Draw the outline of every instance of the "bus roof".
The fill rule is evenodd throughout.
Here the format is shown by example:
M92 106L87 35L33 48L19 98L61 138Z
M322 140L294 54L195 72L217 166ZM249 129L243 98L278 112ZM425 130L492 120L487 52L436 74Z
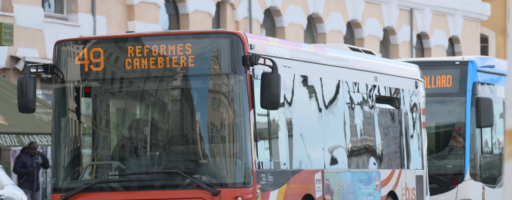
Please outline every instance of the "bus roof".
M322 45L308 44L295 42L253 34L245 33L247 37L251 53L256 53L268 56L278 57L296 60L311 62L328 65L354 69L358 70L403 77L420 80L421 81L420 71L418 66L414 64L402 62L362 53L358 53L347 50L342 50L327 48Z
M62 39L55 42L58 43L64 41L82 40L95 39L112 38L133 37L153 36L164 35L186 34L191 34L212 33L230 33L240 35L242 34L242 32L234 31L226 31L223 29L210 29L206 30L164 30L160 31L144 32L131 32L115 34L108 35L86 36L87 37L70 38Z
M164 35L187 34L216 33L226 33L235 34L241 37L245 35L249 46L249 51L253 53L257 53L269 56L279 57L298 60L318 63L327 65L336 66L377 73L397 76L421 80L419 68L417 65L383 58L377 56L343 50L322 47L321 45L314 45L289 41L275 38L234 31L212 30L184 30L180 31L168 31L111 35L97 36L78 38L73 38L56 41L58 42L74 40L111 38L128 37L138 37Z
M450 61L455 61L453 62L461 61L465 61L472 62L476 66L478 71L481 71L500 74L507 75L508 71L508 62L505 60L491 57L483 56L457 56L453 57L440 57L420 58L404 59L400 59L400 61L411 62L427 62Z

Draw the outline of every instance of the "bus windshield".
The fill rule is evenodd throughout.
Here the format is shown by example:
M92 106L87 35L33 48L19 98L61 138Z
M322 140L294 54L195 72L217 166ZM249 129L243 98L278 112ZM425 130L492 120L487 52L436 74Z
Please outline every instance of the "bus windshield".
M86 192L185 189L202 189L180 173L153 173L157 171L174 170L182 172L212 187L219 188L248 187L253 184L247 82L242 62L241 40L233 35L223 34L196 34L113 38L58 42L56 49L56 65L59 69L54 79L54 104L53 125L54 155L52 190L57 193L68 192L92 182L113 179L134 180L92 185ZM158 179L158 181L136 181L143 179Z
M426 116L428 167L430 190L432 195L443 193L454 188L463 181L465 166L465 151L466 87L466 78L467 68L446 66L422 66L421 69L425 80L426 102Z

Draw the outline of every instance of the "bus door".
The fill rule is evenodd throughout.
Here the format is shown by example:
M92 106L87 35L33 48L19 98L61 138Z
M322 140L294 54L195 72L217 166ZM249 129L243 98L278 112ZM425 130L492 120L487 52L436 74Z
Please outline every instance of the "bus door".
M481 188L482 192L482 199L501 199L502 175L502 162L504 135L504 100L505 90L504 86L484 83L475 83L473 91L475 92L474 101L476 112L472 112L477 116L473 118L477 121L473 125L476 141L476 145L480 148L475 148L477 152L473 152L472 155L477 155L478 159L472 159L471 167L471 175L474 180L479 180L482 184Z

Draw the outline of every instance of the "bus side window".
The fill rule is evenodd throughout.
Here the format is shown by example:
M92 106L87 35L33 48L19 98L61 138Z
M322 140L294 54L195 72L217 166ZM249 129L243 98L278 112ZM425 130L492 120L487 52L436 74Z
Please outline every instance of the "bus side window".
M401 112L403 116L403 121L404 138L406 161L406 169L423 169L423 150L421 132L421 114L420 107L419 103L420 99L418 95L418 91L402 89L401 100Z
M263 71L269 71L267 67L255 66L253 69L253 75L254 79L252 83L254 89L252 93L253 97L255 117L255 140L255 146L257 154L257 169L288 169L289 164L286 158L283 158L282 154L287 154L288 150L282 141L286 133L286 121L284 117L284 109L282 106L277 110L268 110L261 108L260 99L260 95L261 75ZM286 79L285 75L281 73L281 95L283 95L284 87L284 83Z
M325 168L334 169L347 169L347 152L346 148L350 146L343 131L343 126L344 112L346 104L343 100L344 96L342 85L342 81L334 78L322 77L309 74L297 74L287 74L286 79L284 96L285 101L284 106L284 115L287 125L287 133L289 152L289 160L291 164L290 168L295 169L321 169ZM324 67L316 65L307 67ZM368 168L367 163L363 167Z
M486 128L481 128L481 140L482 154L492 154L492 148L492 128L490 127Z
M376 101L375 107L376 125L376 132L380 137L380 141L377 141L382 152L381 163L379 163L379 169L405 169L406 159L407 159L405 154L408 149L405 149L404 139L405 135L402 125L404 120L404 116L402 112L401 101L402 92L399 88L395 88L384 86L377 86L375 95Z
M347 150L348 169L377 169L382 167L382 153L380 150L382 146L382 132L378 128L381 120L378 116L378 106L388 107L393 109L395 108L384 102L375 105L375 94L376 96L378 86L369 84L365 84L357 82L351 82L345 81L344 88L345 110L345 123L346 140L350 145Z

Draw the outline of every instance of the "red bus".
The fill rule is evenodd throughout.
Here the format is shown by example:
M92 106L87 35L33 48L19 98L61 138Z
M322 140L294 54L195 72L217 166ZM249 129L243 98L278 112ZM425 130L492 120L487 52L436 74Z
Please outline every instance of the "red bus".
M410 199L426 195L426 187L421 109L422 82L418 68L414 65L347 51L335 51L322 47L297 43L238 32L209 30L116 35L60 40L54 46L54 63L49 65L29 65L19 80L19 111L25 113L34 112L36 80L30 73L53 74L52 167L52 199L255 199L335 199L359 196L394 199ZM336 120L346 118L355 131L347 140L342 139L344 121L319 123L318 118L329 118ZM295 133L288 134L296 126Z

